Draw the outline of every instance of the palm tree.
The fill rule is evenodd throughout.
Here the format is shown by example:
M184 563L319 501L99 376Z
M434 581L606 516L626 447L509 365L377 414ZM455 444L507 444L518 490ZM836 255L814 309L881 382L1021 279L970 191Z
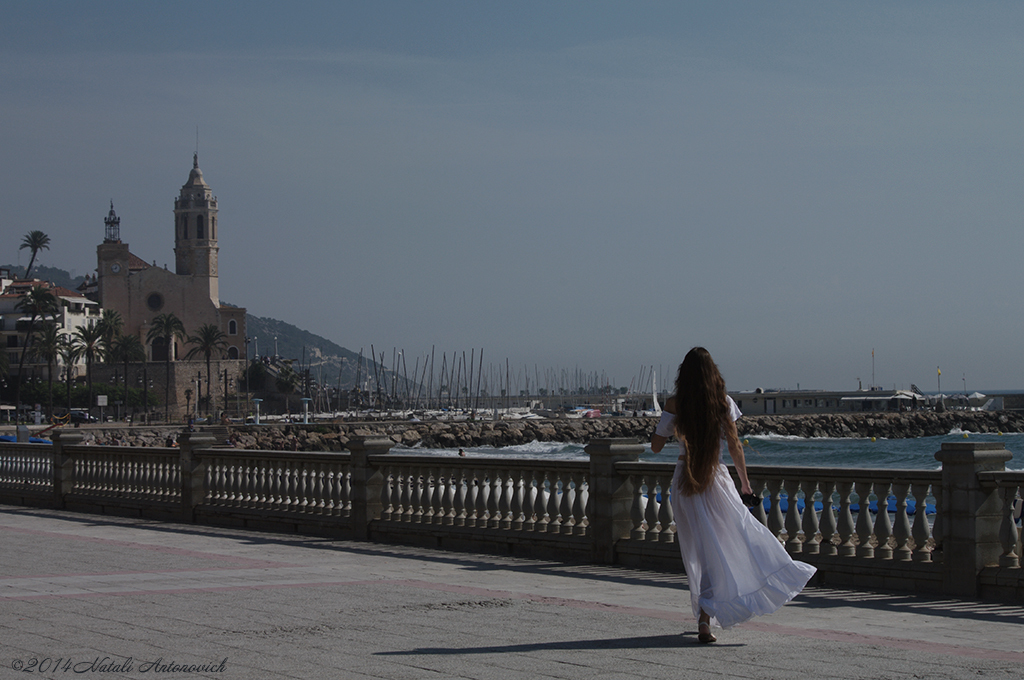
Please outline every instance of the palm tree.
M214 352L223 352L228 346L227 336L215 324L205 324L198 329L197 335L188 337L187 343L195 346L186 354L186 360L201 353L205 358L207 369L207 413L212 409L212 402L210 396L211 368L211 358Z
M164 340L166 350L165 403L165 422L169 422L170 363L172 359L175 339L183 340L186 334L182 321L172 313L159 314L152 320L150 328L147 334L146 341L149 345L159 338Z
M32 355L47 362L48 398L48 419L53 417L53 373L54 367L60 355L63 334L57 324L50 321L43 326L31 350Z
M61 344L59 352L60 358L64 365L66 388L66 392L67 410L70 412L72 406L71 399L71 388L74 366L80 357L81 353L79 348L75 342L67 335L61 335Z
M30 273L37 255L40 250L49 249L50 237L43 232L38 230L34 230L27 233L19 247L19 250L27 248L31 250L31 258L24 277L26 279L30 279Z
M55 315L58 308L58 300L54 294L42 286L36 285L22 295L15 307L25 313L29 315L30 319L19 363L18 375L16 381L15 406L20 405L20 398L21 384L24 378L24 365L29 348L32 344L36 320L49 315Z
M92 367L94 362L101 352L103 339L102 330L99 323L91 323L86 326L81 326L75 329L75 341L81 353L85 358L88 389L88 399L90 414L93 401L93 388Z
M123 319L117 310L110 309L104 309L101 317L97 324L103 338L102 342L107 361L111 361L110 352L117 338L121 336L124 323Z
M129 363L144 361L146 357L144 346L138 336L132 335L118 335L107 349L108 361L122 361L124 370L123 377L125 410L127 414L128 398L128 371ZM148 413L148 403L144 408L144 413Z

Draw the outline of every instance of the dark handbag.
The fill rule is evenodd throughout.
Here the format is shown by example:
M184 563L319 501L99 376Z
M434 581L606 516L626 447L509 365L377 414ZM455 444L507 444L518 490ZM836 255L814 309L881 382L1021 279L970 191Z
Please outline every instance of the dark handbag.
M761 502L761 498L757 495L753 493L747 494L741 494L740 496L741 500L745 506L749 507L753 507L757 505Z

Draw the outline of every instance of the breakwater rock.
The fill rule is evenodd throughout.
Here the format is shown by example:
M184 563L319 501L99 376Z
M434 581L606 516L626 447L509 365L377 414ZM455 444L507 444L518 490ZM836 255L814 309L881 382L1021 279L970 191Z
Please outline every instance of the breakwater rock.
M236 445L244 448L315 451L341 451L353 436L388 436L398 447L447 448L490 446L503 447L529 443L533 441L583 444L594 438L635 437L644 442L648 442L658 419L627 417L571 420L557 419L489 422L457 421L344 423L340 424L235 426L230 429ZM834 414L743 417L737 424L741 436L771 434L802 437L856 438L908 438L945 435L956 430L975 432L1024 432L1024 412L922 412L898 414Z
M741 435L771 434L809 438L814 437L845 438L872 437L896 439L946 435L954 431L985 433L1015 433L1024 432L1024 411L950 411L938 413L929 410L904 413L854 413L745 417L736 422Z
M212 429L217 437L239 448L266 450L304 451L343 451L354 436L389 437L399 447L413 448L504 447L539 441L583 444L594 438L632 437L648 442L658 419L648 417L620 418L489 421L384 421L345 423L235 425ZM1024 433L1024 411L934 413L921 411L912 413L784 415L747 416L736 422L740 436L777 435L811 438L908 438L945 435L954 431ZM125 427L93 426L81 429L87 444L139 446L164 446L181 432L181 427Z

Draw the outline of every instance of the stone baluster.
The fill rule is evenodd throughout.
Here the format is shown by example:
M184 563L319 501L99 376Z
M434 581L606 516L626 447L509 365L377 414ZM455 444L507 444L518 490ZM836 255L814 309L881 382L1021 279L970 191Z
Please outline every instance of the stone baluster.
M819 537L819 523L818 514L815 508L815 498L820 484L814 481L803 481L805 508L801 518L801 527L804 537L802 552L806 554L819 554L821 541ZM821 494L822 512L824 514L826 504L824 494ZM832 505L830 497L828 505ZM829 542L831 538L830 533Z
M529 469L524 474L524 487L523 510L524 515L523 526L523 531L535 531L538 518L535 511L538 497L542 492L543 479L539 472L535 469Z
M467 497L469 484L464 472L464 468L458 466L455 470L453 509L453 526L467 526Z
M252 460L254 481L253 507L257 509L265 509L269 507L270 487L270 481L271 477L269 471L270 464L268 460L260 456L258 456Z
M1016 552L1018 545L1018 531L1013 517L1015 500L1018 492L1018 487L1011 485L1001 487L1000 491L1003 497L1002 518L999 531L999 536L1002 549L1002 553L999 557L999 566L1003 568L1017 569L1020 565L1020 555Z
M469 527L473 527L477 526L477 503L480 490L478 483L478 475L476 471L471 468L467 468L468 475L465 478L465 515L464 526Z
M869 497L874 483L867 481L856 481L855 486L855 492L858 497L859 510L856 525L856 530L858 541L856 556L860 558L874 558L874 548L869 544L873 533L873 524L869 506L870 502Z
M537 473L537 492L534 509L536 520L534 526L534 531L538 533L546 533L548 524L551 519L547 511L547 507L549 495L554 492L554 488L549 488L550 483L547 471Z
M351 467L342 466L340 470L341 482L341 494L342 516L347 517L351 517L352 507L352 492Z
M833 502L836 486L833 481L819 482L822 499L822 510L819 523L820 538L819 553L825 555L837 555L837 550L833 542L833 537L837 531L837 522Z
M767 520L767 526L774 536L779 538L784 528L785 520L781 508L781 500L782 480L768 480L766 484L769 492L770 502L770 508Z
M888 507L888 500L890 487L889 483L880 483L876 482L874 486L877 499L878 512L874 524L874 534L878 544L875 550L875 557L879 559L892 559L893 550L889 543L889 539L892 534L892 523L889 516Z
M315 512L320 515L326 514L330 514L330 498L325 498L326 492L325 478L327 477L326 464L323 462L316 462L313 466Z
M645 511L646 533L645 540L651 542L657 542L660 537L660 533L662 529L658 519L660 504L657 498L657 477L648 475L646 482L646 504Z
M502 509L501 504L504 491L505 479L501 470L495 469L491 469L489 473L488 496L488 528L495 529L500 528L501 523L505 516L505 512Z
M402 510L401 521L405 523L411 523L413 520L416 490L413 471L410 466L404 465L400 468L401 473L400 477L402 490L401 501L401 506Z
M512 499L515 492L514 487L515 481L511 470L500 470L497 475L500 480L499 496L498 501L498 511L500 516L498 527L503 530L507 530L511 529L512 521Z
M444 483L444 490L442 502L443 517L441 523L445 526L453 526L456 515L456 499L457 495L456 488L461 486L461 479L456 468L442 468L441 473Z
M426 524L432 524L440 505L440 483L437 477L436 468L430 467L422 468L422 473L420 480L422 485L420 494L421 504L420 510L421 516L421 523Z
M659 538L660 542L667 543L674 543L676 539L676 535L673 525L674 516L672 506L670 500L670 494L671 478L665 478L659 476L657 480L658 488L660 488L661 498L659 505L658 521L660 526Z
M524 508L526 504L525 500L529 477L520 470L512 470L511 476L510 517L510 522L509 529L513 531L522 531L524 527Z
M475 508L476 526L480 528L486 528L488 523L488 505L490 500L489 487L489 480L485 470L479 468L476 472L475 483L477 487L477 494L475 500Z
M338 517L343 516L342 491L344 472L343 465L338 462L332 462L328 468L328 474L326 478L327 490L326 495L329 495L329 514L333 517ZM390 508L390 499L382 497L382 506ZM385 482L382 486L382 494L387 494L389 490L388 486Z
M911 531L915 546L912 556L914 562L932 562L932 551L928 543L931 533L927 517L927 498L930 484L917 482L911 485L911 492L915 499L915 515Z
M573 535L573 530L574 518L572 514L572 509L574 492L571 480L571 473L566 471L559 473L561 489L561 494L559 498L558 512L560 519L560 533L564 535Z
M856 553L856 546L854 541L855 531L855 525L851 510L853 483L848 481L843 481L836 484L839 496L840 504L838 523L839 544L837 551L838 556L853 557Z
M407 507L407 488L404 470L400 465L391 466L391 513L388 521L396 522L400 522L404 521Z
M633 540L642 541L646 540L647 526L645 523L646 511L648 500L643 491L646 483L646 477L642 475L630 475L629 478L632 487L636 489L636 493L633 494L630 512L631 525L630 538Z
M589 511L590 507L589 482L585 472L574 473L574 479L576 482L576 494L574 500L574 504L573 513L575 518L574 531L574 535L583 536L590 534L590 516Z
M130 498L136 498L140 497L143 490L140 475L142 462L126 456L121 458L125 471L125 484L124 495Z
M302 460L298 460L294 462L296 473L296 478L298 483L297 494L297 510L301 512L308 512L311 501L311 489L312 483L311 466L309 461Z
M895 561L912 561L913 553L909 546L912 535L912 528L908 513L908 497L910 490L910 482L899 481L892 484L892 491L896 498L896 515L893 527L893 534L896 544L893 554ZM922 506L921 511L925 511Z
M232 465L233 472L231 482L232 500L234 506L239 507L245 506L246 486L246 479L248 472L245 459L234 459Z
M552 471L549 475L549 490L546 509L546 514L549 519L547 529L547 533L560 533L562 519L560 513L561 501L561 495L564 494L564 489L560 489L560 474Z
M801 484L800 479L786 479L784 485L789 500L784 522L787 535L786 548L792 554L800 554L804 548L799 535L801 524L801 519L798 507ZM804 514L807 515L807 502L811 501L811 514L813 514L813 500L809 500L809 495L804 493L805 509Z

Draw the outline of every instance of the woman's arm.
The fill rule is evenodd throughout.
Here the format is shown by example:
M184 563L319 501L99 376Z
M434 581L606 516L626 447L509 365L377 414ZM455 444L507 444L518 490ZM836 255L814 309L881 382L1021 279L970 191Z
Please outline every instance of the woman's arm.
M741 485L740 494L748 494L752 493L746 469L744 452L742 444L739 440L737 430L734 422L730 421L727 426L726 431L726 438L729 452L735 467Z
M665 422L667 418L666 413L674 419L675 405L674 397L670 397L666 402L665 408L663 410L662 419L659 423L658 428L651 437L651 448L653 453L659 453L668 441L671 435L666 430ZM667 426L671 429L671 421Z

